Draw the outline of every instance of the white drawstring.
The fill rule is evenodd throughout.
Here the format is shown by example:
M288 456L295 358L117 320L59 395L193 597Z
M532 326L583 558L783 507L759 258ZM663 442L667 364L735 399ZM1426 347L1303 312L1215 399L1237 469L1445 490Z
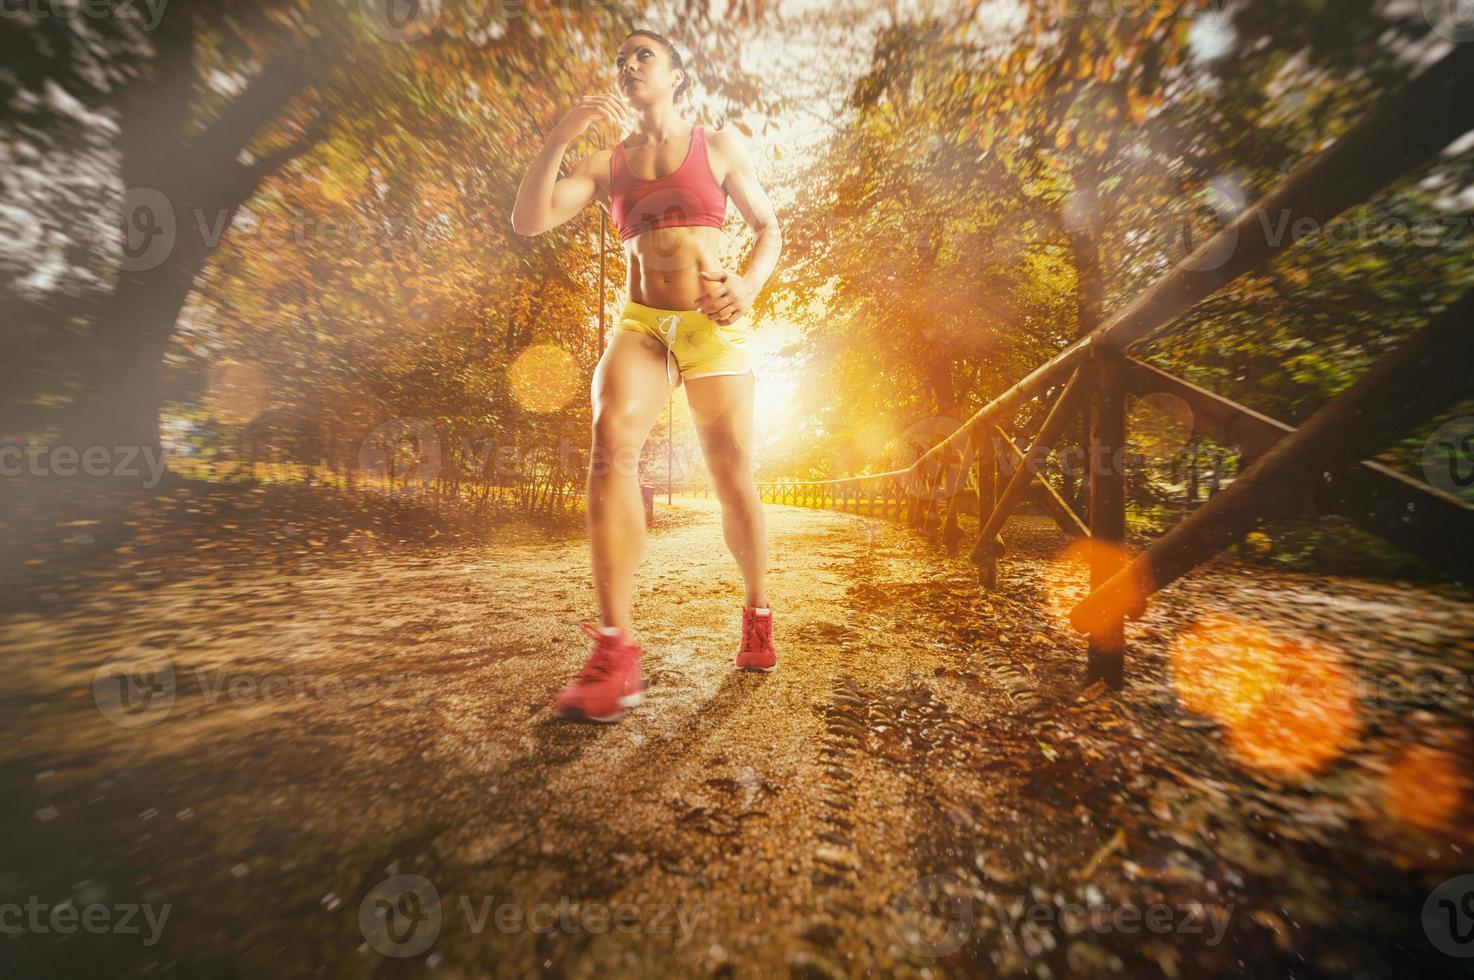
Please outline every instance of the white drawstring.
M657 330L667 349L666 366L668 385L673 383L670 368L670 360L674 357L672 349L677 337L677 329L681 319L680 314L673 314L668 316L658 318Z

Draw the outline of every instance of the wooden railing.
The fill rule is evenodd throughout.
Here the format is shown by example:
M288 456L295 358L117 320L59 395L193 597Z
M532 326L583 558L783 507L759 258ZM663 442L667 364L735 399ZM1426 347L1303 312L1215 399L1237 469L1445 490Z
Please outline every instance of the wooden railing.
M1091 549L1091 593L1071 613L1071 623L1089 643L1085 679L1118 687L1124 682L1124 622L1142 616L1149 597L1236 541L1264 519L1307 502L1335 512L1469 581L1474 581L1474 505L1366 460L1473 390L1468 370L1474 362L1474 291L1464 296L1296 429L1130 357L1129 348L1166 330L1194 305L1293 246L1304 229L1317 229L1410 172L1474 128L1474 45L1460 45L1188 257L1113 318L1075 342L992 400L905 469L846 479L765 483L764 500L820 504L888 517L894 514L953 543L969 461L976 459L980 530L971 553L985 588L995 587L1003 526L1031 485L1041 483L1041 465L1074 419L1085 416L1090 473L1087 517L1081 518L1045 482L1043 500L1063 529L1106 545ZM1197 431L1226 445L1238 445L1247 466L1233 482L1138 556L1126 556L1125 471L1117 465L1127 441L1126 398L1167 391L1190 405ZM1054 402L1025 449L1001 430L1027 402L1048 397Z

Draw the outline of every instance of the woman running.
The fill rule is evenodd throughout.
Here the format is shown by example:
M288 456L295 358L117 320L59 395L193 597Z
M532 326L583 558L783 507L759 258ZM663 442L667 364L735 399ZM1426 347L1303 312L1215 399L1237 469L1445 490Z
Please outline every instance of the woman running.
M782 238L774 213L737 139L727 131L710 132L681 120L673 105L691 85L675 47L661 35L637 29L622 42L615 61L618 91L585 95L554 128L521 183L513 214L514 229L534 236L569 221L596 197L606 207L624 243L629 267L629 296L592 380L593 438L587 485L587 518L602 627L580 624L594 646L577 678L557 697L556 712L565 717L609 723L641 699L640 644L631 629L633 578L645 546L645 520L638 480L638 461L647 437L671 391L685 382L687 398L721 508L725 542L739 565L746 586L738 669L771 672L776 663L771 610L765 590L766 549L763 516L752 473L754 388L745 315L777 264ZM756 233L756 243L740 275L718 264L727 195ZM596 121L609 120L621 127L633 115L636 130L611 149L596 152L575 163L566 179L557 178L567 148Z

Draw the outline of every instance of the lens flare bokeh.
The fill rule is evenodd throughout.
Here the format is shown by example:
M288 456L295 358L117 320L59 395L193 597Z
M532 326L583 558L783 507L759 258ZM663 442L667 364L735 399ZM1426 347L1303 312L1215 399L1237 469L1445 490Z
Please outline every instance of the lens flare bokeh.
M509 368L508 379L513 395L522 406L530 411L544 413L556 411L571 401L579 386L579 374L572 357L565 349L553 344L535 344L520 353Z
M1185 710L1211 717L1222 725L1226 744L1237 763L1267 776L1293 781L1319 774L1351 746L1361 724L1353 681L1336 650L1325 644L1216 614L1199 620L1173 643L1170 653L1172 686Z

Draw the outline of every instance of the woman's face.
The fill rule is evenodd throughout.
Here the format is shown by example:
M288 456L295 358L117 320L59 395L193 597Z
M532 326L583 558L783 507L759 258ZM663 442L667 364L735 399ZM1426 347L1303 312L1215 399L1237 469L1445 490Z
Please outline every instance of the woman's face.
M616 60L617 83L619 92L632 104L639 106L655 104L662 100L673 101L674 93L684 79L684 74L678 69L672 69L667 52L660 43L644 35L637 35L627 39L620 47Z

